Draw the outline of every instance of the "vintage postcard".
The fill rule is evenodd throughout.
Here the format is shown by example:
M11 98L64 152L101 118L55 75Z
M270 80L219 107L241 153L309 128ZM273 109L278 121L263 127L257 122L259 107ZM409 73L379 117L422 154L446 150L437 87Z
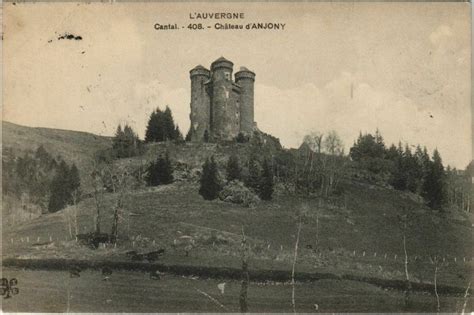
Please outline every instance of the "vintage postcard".
M255 313L381 313L416 312L473 313L472 282L474 265L473 240L474 165L472 152L471 2L91 2L20 2L3 3L2 201L2 312Z

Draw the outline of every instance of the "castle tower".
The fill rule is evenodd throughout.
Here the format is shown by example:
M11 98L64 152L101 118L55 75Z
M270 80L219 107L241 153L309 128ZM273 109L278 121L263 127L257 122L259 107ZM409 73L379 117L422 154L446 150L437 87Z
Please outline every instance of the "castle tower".
M206 84L210 78L210 71L202 66L198 65L190 71L191 87L191 111L190 115L191 125L191 141L202 141L206 130L210 133L210 123L211 119L210 98L206 90Z
M240 102L240 131L247 135L252 135L254 127L254 91L255 73L245 68L246 67L241 67L240 71L235 74L235 82L241 87Z
M233 63L222 57L211 63L212 96L211 99L211 118L210 122L211 126L211 134L213 139L220 140L231 140L238 135L240 127L240 113L238 107L239 107L240 93L240 87L232 82Z

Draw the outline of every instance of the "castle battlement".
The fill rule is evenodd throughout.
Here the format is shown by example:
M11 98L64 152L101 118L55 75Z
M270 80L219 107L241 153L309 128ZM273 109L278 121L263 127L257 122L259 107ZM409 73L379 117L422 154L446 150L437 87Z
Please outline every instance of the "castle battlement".
M235 82L232 77L233 67L233 63L222 57L213 62L209 70L200 65L190 70L191 88L191 112L190 116L191 124L191 137L193 141L203 141L206 131L210 140L232 140L240 133L250 136L255 128L254 117L254 91L255 73L243 67L235 74Z

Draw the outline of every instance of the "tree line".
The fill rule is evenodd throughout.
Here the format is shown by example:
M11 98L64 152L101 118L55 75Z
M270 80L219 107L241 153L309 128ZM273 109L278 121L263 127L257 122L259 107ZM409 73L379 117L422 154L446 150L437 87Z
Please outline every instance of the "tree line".
M447 175L439 151L435 148L431 156L427 151L426 147L405 145L399 142L398 146L392 144L387 148L380 132L377 130L374 135L368 133L360 135L351 148L349 155L355 166L360 169L369 171L372 175L378 176L377 178L384 181L397 190L406 190L418 194L424 198L430 208L441 210L447 201Z
M55 212L62 209L66 206L77 202L80 195L80 177L78 169L74 163L70 164L66 163L61 156L54 157L41 145L33 152L27 152L22 156L11 158L12 159L3 158L3 168L4 172L2 177L3 185L3 195L9 194L19 199L26 195L30 203L40 206L43 212Z
M249 158L245 172L240 164L239 158L235 155L231 155L228 159L224 169L225 177L222 176L214 156L208 157L203 164L200 179L199 193L205 200L212 200L216 199L226 183L234 181L240 181L257 194L262 200L268 200L272 199L274 181L273 180L273 173L269 161L265 158L261 161L254 157ZM148 186L154 186L170 184L174 181L173 173L174 169L173 165L168 153L166 153L158 156L156 160L150 162L146 168L145 181Z

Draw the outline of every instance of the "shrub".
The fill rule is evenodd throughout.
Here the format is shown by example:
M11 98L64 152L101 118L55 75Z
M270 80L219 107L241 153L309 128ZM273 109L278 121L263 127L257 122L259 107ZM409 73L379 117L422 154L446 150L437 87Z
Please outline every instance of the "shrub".
M145 177L145 180L148 186L154 186L168 184L172 183L174 179L173 174L173 169L168 153L166 153L164 157L160 155L155 162L150 163L147 169L147 173Z
M240 180L241 178L241 170L238 157L235 155L233 155L229 157L226 168L227 174L227 180L229 181L236 180Z
M222 190L219 194L219 199L223 201L237 204L241 204L247 207L250 207L254 205L259 202L259 197L248 188L242 182L237 180L233 180L226 184Z
M217 198L222 188L219 180L218 173L217 165L213 156L209 159L207 159L203 165L203 169L202 174L200 180L200 185L199 194L203 196L204 199L209 200L213 200Z

